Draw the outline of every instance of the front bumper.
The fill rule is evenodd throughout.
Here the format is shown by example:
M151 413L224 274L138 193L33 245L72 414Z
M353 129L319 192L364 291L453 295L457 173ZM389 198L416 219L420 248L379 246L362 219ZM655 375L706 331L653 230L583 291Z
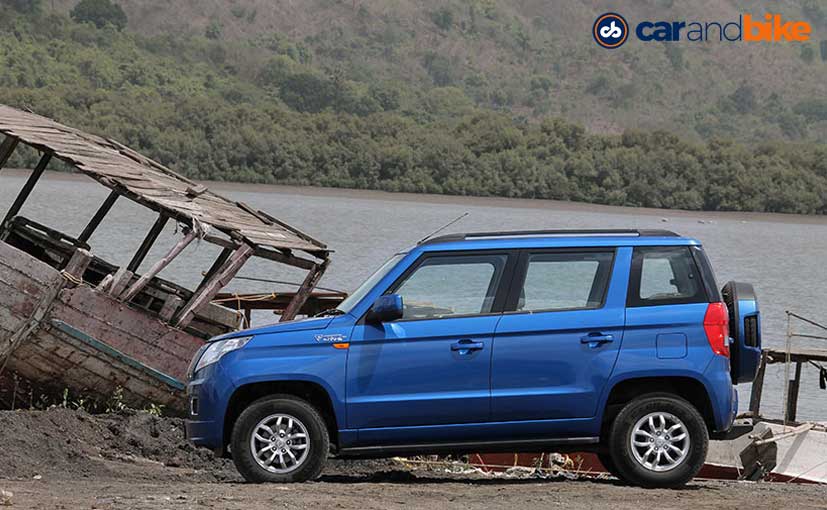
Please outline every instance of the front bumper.
M186 438L197 446L208 448L222 454L225 448L224 439L224 419L226 412L227 403L234 390L233 386L226 377L222 377L220 362L205 368L195 374L192 380L188 382L186 392L189 410L185 425Z

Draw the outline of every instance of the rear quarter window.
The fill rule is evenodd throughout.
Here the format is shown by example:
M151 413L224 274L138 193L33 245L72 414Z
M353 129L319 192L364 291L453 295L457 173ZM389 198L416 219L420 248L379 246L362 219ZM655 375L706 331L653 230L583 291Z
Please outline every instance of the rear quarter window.
M701 274L689 246L677 247L638 247L634 248L627 305L635 307L708 302L708 296Z

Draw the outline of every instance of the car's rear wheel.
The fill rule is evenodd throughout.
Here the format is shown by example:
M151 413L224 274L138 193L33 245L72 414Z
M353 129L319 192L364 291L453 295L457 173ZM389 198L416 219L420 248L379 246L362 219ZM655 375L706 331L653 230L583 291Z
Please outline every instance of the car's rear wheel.
M234 426L231 439L231 450L234 463L245 480L256 483L269 482L298 482L314 479L321 473L329 452L329 437L324 421L317 411L306 401L287 395L277 395L255 401L241 413Z
M686 484L699 472L705 460L709 441L706 425L700 413L688 402L676 396L667 394L654 394L640 397L627 404L617 416L611 428L609 445L611 456L620 479L644 487L676 487Z

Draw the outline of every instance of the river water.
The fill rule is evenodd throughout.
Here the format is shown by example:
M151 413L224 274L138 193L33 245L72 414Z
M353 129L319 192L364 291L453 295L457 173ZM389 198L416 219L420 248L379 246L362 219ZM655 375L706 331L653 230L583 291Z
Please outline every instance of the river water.
M265 211L327 243L334 251L331 267L319 285L351 291L391 255L406 248L465 212L470 214L445 232L458 231L558 228L665 228L702 240L720 283L736 280L753 283L760 299L765 345L780 347L786 342L786 309L825 323L827 311L824 300L827 283L827 218L786 215L690 212L611 207L533 200L428 196L361 191L208 183L211 189ZM109 192L85 176L47 173L37 186L20 214L76 237ZM127 264L154 220L155 214L122 198L90 241L94 254L118 265ZM220 250L205 243L190 246L161 276L189 287L196 286ZM808 366L804 371L799 407L799 418L827 421L827 392L819 389L817 371ZM784 366L776 364L767 371L762 412L767 416L781 417ZM304 274L268 261L253 260L239 275L299 282ZM0 214L4 214L26 180L26 172L6 170L0 172ZM143 270L162 255L177 239L174 226L170 224L146 260ZM236 280L230 290L267 293L285 287ZM794 345L827 348L827 341L794 339ZM738 385L742 411L748 407L749 385ZM259 315L254 320L260 324L272 318ZM815 330L799 328L801 332L819 333Z

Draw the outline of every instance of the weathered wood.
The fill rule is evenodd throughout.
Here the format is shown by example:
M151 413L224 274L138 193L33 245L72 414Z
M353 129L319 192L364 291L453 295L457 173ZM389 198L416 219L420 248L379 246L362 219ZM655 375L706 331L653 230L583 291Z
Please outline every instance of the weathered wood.
M129 199L190 226L196 221L212 226L225 233L239 235L246 244L264 246L277 250L301 250L316 256L326 257L325 247L310 241L293 230L265 220L260 214L253 213L210 191L203 186L132 150L113 140L109 140L71 128L35 114L0 105L0 133L40 150L53 153L62 160L76 167L79 171L120 192Z
M255 252L255 256L297 267L302 269L311 270L317 264L313 261L290 255L286 255L280 252L258 247ZM208 234L203 238L208 242L222 247L235 249L240 245L236 242Z
M117 199L120 196L118 192L112 191L84 229L78 238L79 241L84 243L88 242L92 235L105 217L114 205Z
M134 275L132 272L122 267L116 271L109 286L108 294L114 297L119 296L131 282Z
M187 188L186 192L187 196L194 197L200 196L208 191L208 187L198 184L200 185L194 185Z
M41 323L47 315L60 291L69 282L61 276L53 280L31 313L27 321L8 341L5 345L0 346L0 355L3 357L0 360L0 376L3 373L10 359L14 354L15 350L40 327Z
M130 262L127 266L127 268L134 273L138 270L141 264L160 235L169 219L168 215L160 214Z
M195 292L196 293L209 283L217 272L222 268L235 249L224 247L221 252L205 275Z
M176 311L180 308L183 303L183 300L177 296L170 294L159 312L159 317L162 321L166 322L170 322L174 315Z
M30 175L19 194L9 209L0 226L0 232L4 232L8 226L11 219L17 215L28 198L37 182L41 177L52 157L50 153L45 153L41 158L33 171Z
M191 230L182 238L178 241L162 259L157 262L120 296L120 301L128 302L140 292L149 282L153 278L165 268L197 237L195 231Z
M785 422L796 422L798 400L801 378L802 366L802 362L798 361L796 364L794 379L789 381L789 385L787 399L787 408L785 414Z
M91 254L87 251L82 249L77 249L65 267L62 273L65 273L76 279L82 280L85 273L93 258Z
M111 284L113 280L113 274L107 274L103 279L97 286L96 289L101 292L108 293L108 289Z
M198 293L194 294L188 303L187 303L175 322L175 326L183 328L187 327L194 317L196 311L214 298L216 294L232 280L240 269L253 254L255 250L250 246L245 244L236 250L228 259L222 267L208 284L203 287Z
M0 171L4 167L8 160L11 156L16 148L19 142L18 138L7 135L4 140L0 146Z
M310 294L327 269L329 262L324 261L309 272L300 288L293 299L281 315L280 322L293 320L304 305Z
M13 226L11 230L19 228L25 228L36 233L41 233L50 239L66 243L68 246L62 246L66 250L71 250L77 247L83 248L89 250L89 246L68 235L27 218L20 216L16 216L11 223Z
M750 413L754 419L760 418L760 408L764 383L768 354L765 350L762 354L757 374L752 384L749 408Z

